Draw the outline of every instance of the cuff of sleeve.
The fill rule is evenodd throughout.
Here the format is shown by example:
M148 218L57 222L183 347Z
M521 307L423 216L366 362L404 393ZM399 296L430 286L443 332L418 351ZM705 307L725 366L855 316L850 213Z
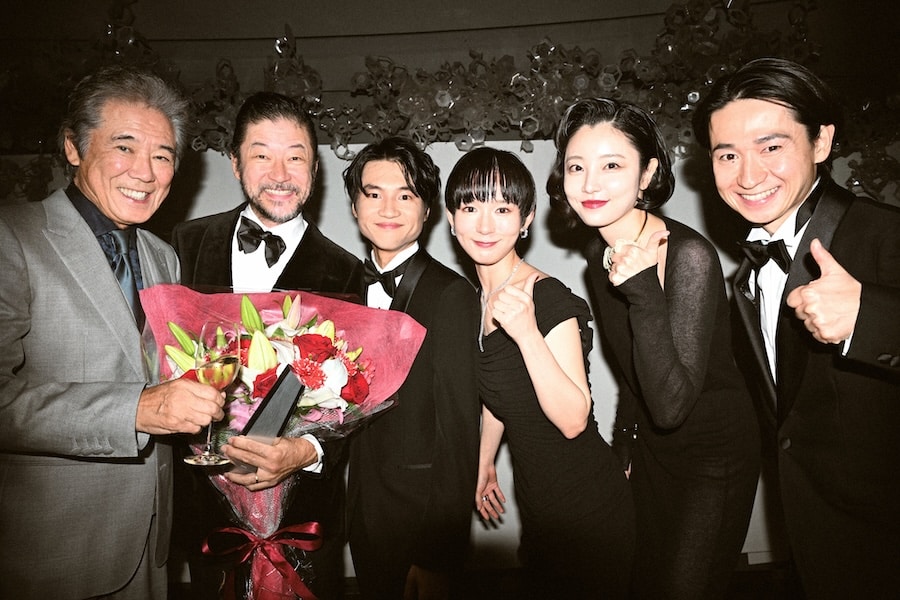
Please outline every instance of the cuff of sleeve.
M852 332L849 337L841 343L841 355L846 357L849 351L851 343L853 336Z
M311 443L315 449L317 454L317 461L301 469L306 472L318 474L322 472L324 464L323 460L324 458L324 451L319 440L312 435L307 434L300 437Z

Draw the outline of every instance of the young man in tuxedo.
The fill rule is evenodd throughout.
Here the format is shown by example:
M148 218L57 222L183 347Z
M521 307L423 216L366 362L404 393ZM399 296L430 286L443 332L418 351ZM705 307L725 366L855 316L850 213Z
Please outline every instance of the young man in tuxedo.
M282 289L357 295L361 285L362 266L359 260L324 236L316 226L303 218L302 211L313 190L318 166L317 141L314 127L305 111L291 98L272 92L260 92L248 97L237 114L231 149L232 169L247 201L233 210L178 224L172 231L173 244L182 262L182 283L208 289L260 292ZM308 586L322 600L340 597L343 578L343 512L344 500L343 465L343 441L323 445L310 434L299 438L277 438L272 446L238 435L222 448L229 457L257 467L256 473L226 473L226 477L255 491L270 487L297 473L302 479L281 526L315 520L323 526L324 546L310 554L314 576ZM195 593L215 593L216 580L221 579L215 568L204 569L197 539L191 540L192 575ZM214 493L204 481L200 481L198 493ZM213 523L201 519L204 525L198 535L206 535ZM207 497L196 509L201 511L215 501ZM207 575L213 579L200 583Z
M802 585L809 598L892 597L900 586L900 477L896 477L900 456L900 252L900 210L853 195L830 180L826 166L841 121L839 107L826 85L806 68L784 59L755 59L717 82L699 106L694 121L697 139L710 150L716 184L721 198L752 225L735 281L735 297L754 370L765 449L777 463L777 481L789 543Z
M187 101L154 74L108 66L83 79L72 91L59 139L73 181L43 201L0 208L0 421L0 597L26 600L104 598L123 600L166 599L167 593L166 565L172 521L172 450L167 433L197 433L223 415L224 395L211 387L182 379L155 385L147 370L141 336L143 317L137 290L179 280L178 260L170 245L137 226L150 219L167 196L186 141Z
M395 137L364 147L344 172L344 182L360 232L371 244L371 260L367 260L363 295L369 307L404 311L428 329L426 337L408 376L398 393L397 405L378 418L351 440L348 492L349 541L361 596L367 600L446 599L461 569L468 544L477 471L480 405L478 400L475 358L479 314L476 292L468 281L432 258L419 243L426 222L440 201L439 168L411 140Z

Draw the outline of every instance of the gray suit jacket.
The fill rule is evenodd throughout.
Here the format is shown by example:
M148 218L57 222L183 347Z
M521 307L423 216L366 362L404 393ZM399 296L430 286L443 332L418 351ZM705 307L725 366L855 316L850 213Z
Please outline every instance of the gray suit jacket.
M0 464L0 598L81 598L110 593L126 584L139 564L156 513L158 520L155 563L162 566L167 557L171 518L171 449L158 439L135 432L137 397L149 382L139 332L105 256L86 222L60 189L44 201L0 208ZM145 286L179 280L178 259L169 245L139 229L137 241Z

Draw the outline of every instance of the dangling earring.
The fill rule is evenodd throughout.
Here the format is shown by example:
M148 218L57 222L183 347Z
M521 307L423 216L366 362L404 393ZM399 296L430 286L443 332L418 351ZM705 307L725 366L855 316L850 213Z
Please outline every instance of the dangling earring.
M529 236L529 232L528 228L523 228L520 232L520 237L521 239L525 239Z
M450 227L450 233L452 237L456 237L456 233L454 225L451 224Z

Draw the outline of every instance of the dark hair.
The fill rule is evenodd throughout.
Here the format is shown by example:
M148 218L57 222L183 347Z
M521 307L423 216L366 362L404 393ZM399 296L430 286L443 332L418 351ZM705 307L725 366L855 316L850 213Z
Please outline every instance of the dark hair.
M510 152L487 147L479 147L468 152L454 166L448 178L445 196L445 206L453 214L462 206L476 200L480 202L490 202L498 191L506 202L515 205L519 208L523 224L528 215L534 212L536 192L534 180L527 168L517 156Z
M699 144L706 149L710 149L709 127L711 115L733 101L741 99L753 99L767 101L779 104L791 110L797 121L807 129L809 140L813 141L818 137L822 125L835 125L835 140L843 124L842 110L832 90L819 78L807 68L795 62L778 58L761 58L748 62L731 74L721 77L703 97L697 107L693 116L693 127L695 136Z
M318 163L317 138L315 128L308 113L293 98L274 92L258 92L249 96L243 103L236 116L233 135L231 143L231 154L240 163L240 148L245 139L249 125L265 121L274 121L280 119L292 121L305 130L310 138L313 168Z
M172 126L175 136L175 168L177 169L186 144L186 129L189 117L189 104L179 91L152 73L116 65L102 68L80 80L69 96L67 112L60 127L57 141L61 152L64 157L66 138L70 139L81 157L88 151L91 133L102 125L102 113L107 103L113 101L142 105L161 112ZM67 162L67 173L72 174L77 168Z
M650 183L636 206L644 210L653 210L663 205L672 195L675 183L670 159L663 137L654 119L641 108L633 104L608 98L590 98L577 101L567 109L557 127L554 139L557 151L555 161L547 182L547 186L551 207L563 216L568 225L573 226L580 221L566 199L564 187L566 150L571 138L581 127L608 123L627 137L639 153L641 173L646 169L651 159L657 158L658 166Z
M439 167L435 165L430 156L418 148L411 139L395 136L367 145L357 154L343 173L344 186L353 206L357 203L358 195L363 192L362 176L365 165L373 161L389 161L398 164L402 170L407 184L414 193L422 200L427 210L437 209L440 198L441 181Z

